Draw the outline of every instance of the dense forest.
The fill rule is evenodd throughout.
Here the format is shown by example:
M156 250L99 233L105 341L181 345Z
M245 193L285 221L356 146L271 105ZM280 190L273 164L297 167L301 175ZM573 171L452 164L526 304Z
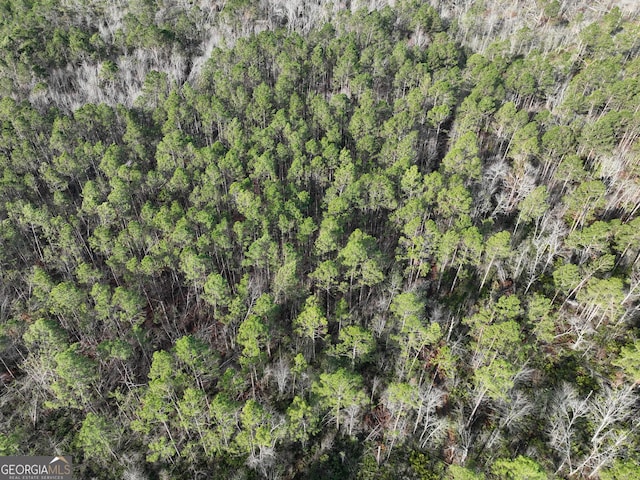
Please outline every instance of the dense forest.
M545 479L549 478L640 479L640 324L640 8L632 1L527 0L351 2L131 0L0 0L0 455L72 454L77 478L91 479Z

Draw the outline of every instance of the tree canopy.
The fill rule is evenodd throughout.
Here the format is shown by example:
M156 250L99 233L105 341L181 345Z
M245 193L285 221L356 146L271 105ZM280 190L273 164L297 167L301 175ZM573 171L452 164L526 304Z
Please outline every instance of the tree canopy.
M622 0L586 7L578 1L469 1L323 2L230 0L225 2L0 1L0 455L72 454L78 478L409 479L633 478L640 462L638 421L640 257L640 26L637 7Z

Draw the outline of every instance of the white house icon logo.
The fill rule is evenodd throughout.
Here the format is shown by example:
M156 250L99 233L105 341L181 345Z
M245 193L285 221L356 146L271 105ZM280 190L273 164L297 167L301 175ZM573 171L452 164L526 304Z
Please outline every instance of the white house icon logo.
M50 475L60 476L62 479L62 476L71 476L71 469L70 460L69 460L63 456L56 456L50 461L48 465L47 472Z

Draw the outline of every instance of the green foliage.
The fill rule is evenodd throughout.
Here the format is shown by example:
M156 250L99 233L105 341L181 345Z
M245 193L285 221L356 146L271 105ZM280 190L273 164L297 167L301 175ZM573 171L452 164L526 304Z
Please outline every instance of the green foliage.
M474 382L479 389L485 392L491 398L495 400L506 400L509 390L514 386L513 378L517 372L513 365L502 359L498 359L485 366L478 368L474 373Z
M57 447L85 461L78 476L114 478L276 478L455 478L632 477L636 437L630 393L640 377L635 313L638 297L638 200L639 22L618 0L609 7L573 8L570 2L426 2L407 0L376 5L232 1L221 4L202 2L56 2L0 1L0 431L0 454L32 453Z
M559 266L554 270L553 275L554 282L558 290L565 294L567 294L577 287L581 280L579 268L575 265L570 263Z
M456 174L460 176L467 182L475 181L479 180L481 173L481 163L478 155L479 151L477 145L477 136L471 132L467 132L461 136L449 150L447 154L442 160L443 174L450 175Z
M355 280L359 286L373 286L383 280L383 273L381 269L380 256L375 239L371 236L364 233L359 229L356 229L349 237L347 244L339 253L338 257L343 267L345 267L347 275L352 286Z
M420 403L419 393L416 387L406 383L391 383L387 389L385 403L392 415L396 415L398 420L402 416L407 414L407 411L417 409Z
M215 312L221 307L223 307L227 305L229 301L229 286L225 279L220 274L214 273L210 273L207 277L203 286L204 290L204 299L213 306Z
M93 383L98 379L97 370L94 362L79 352L80 345L76 343L70 346L65 350L55 355L55 372L58 379L51 384L51 390L56 399L48 405L54 408L68 407L77 408L85 407L92 402L92 399L94 390Z
M636 383L640 380L640 341L636 340L633 344L623 347L618 358L612 361L612 365L622 368L625 375L629 377L629 379Z
M67 336L64 330L55 321L40 318L29 326L23 337L24 341L29 347L40 350L50 354L56 352L66 349L68 345L67 340Z
M103 417L90 412L83 421L77 436L77 443L84 452L85 456L101 464L107 465L110 461L106 458L115 454L114 450L117 446L117 437L119 434L115 428L109 424L107 419Z
M548 194L546 186L542 185L537 187L526 197L520 202L519 208L520 212L517 220L526 223L539 219L548 209Z
M605 201L604 196L606 189L603 183L597 180L583 182L570 194L565 197L564 201L567 208L566 218L568 223L574 227L583 225L594 220L599 210L603 208Z
M176 339L173 351L178 362L184 368L189 370L196 378L200 378L204 376L211 376L214 372L214 363L216 359L215 353L201 340L189 335Z
M397 317L403 321L411 317L421 318L424 312L425 306L424 302L420 300L417 294L410 292L404 293L397 296L392 300L390 309Z
M330 410L338 430L342 421L343 409L349 406L362 407L367 401L367 397L362 389L362 379L360 375L348 372L344 369L340 369L333 373L322 373L317 381L312 386L313 393L318 396L321 408Z
M512 479L543 480L547 478L547 475L543 472L542 468L538 463L531 459L523 456L519 456L512 460L500 459L495 462L492 467L492 473L502 479Z
M340 330L338 338L339 342L332 350L331 354L338 356L342 356L350 358L353 367L357 361L359 363L368 361L370 356L375 349L375 340L371 332L357 325L349 325Z
M488 238L486 242L484 255L485 259L485 272L480 288L483 286L494 264L509 257L511 253L511 235L509 231L501 231Z
M476 473L469 469L456 465L450 465L447 470L447 480L482 480L486 477L481 473Z
M542 342L550 343L554 340L555 327L554 316L551 310L552 306L551 300L539 294L534 294L529 303L527 311L527 317L533 332L537 339Z
M268 340L268 330L266 326L258 316L254 315L249 315L238 328L238 334L236 340L242 348L242 362L249 364L254 364L259 362L264 353L263 346Z
M98 345L98 351L104 359L115 359L125 361L130 359L133 353L131 345L127 342L119 339L113 340L105 340Z
M301 442L303 447L309 439L318 432L318 418L309 404L303 399L296 395L287 410L287 414L289 427L288 436L291 440Z
M19 435L15 434L0 434L0 454L4 456L9 456L18 454L19 450Z
M600 478L603 480L620 480L624 479L633 480L640 478L640 473L637 468L637 463L631 460L616 460L610 468L607 468L600 472Z
M319 304L317 297L311 296L306 299L303 310L293 321L294 332L302 338L310 341L314 344L316 339L323 338L327 331L328 322Z

